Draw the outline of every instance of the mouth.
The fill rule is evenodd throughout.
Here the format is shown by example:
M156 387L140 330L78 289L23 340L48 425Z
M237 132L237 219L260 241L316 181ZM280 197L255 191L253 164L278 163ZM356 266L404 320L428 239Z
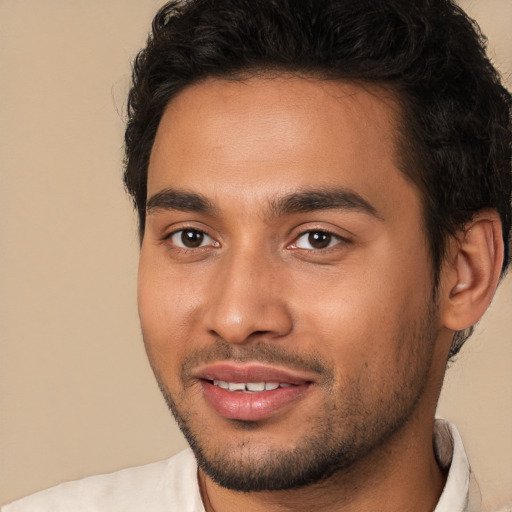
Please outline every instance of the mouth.
M273 391L279 388L285 388L295 386L297 385L286 382L238 382L230 382L219 380L213 380L212 382L214 386L218 386L222 389L232 392L254 393L266 391Z
M243 365L228 363L222 363L208 366L200 371L196 376L200 382L205 400L209 407L217 414L226 419L252 422L267 419L278 414L285 413L293 407L312 387L313 381L309 376L305 376L289 371L260 365L248 364Z

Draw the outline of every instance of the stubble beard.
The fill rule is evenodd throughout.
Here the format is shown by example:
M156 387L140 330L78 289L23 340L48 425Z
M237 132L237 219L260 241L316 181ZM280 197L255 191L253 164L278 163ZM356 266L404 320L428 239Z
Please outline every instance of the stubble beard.
M250 432L259 428L259 422L232 421L240 433L239 439L227 438L223 433L211 432L210 427L199 419L196 412L186 408L186 400L180 400L179 406L153 364L156 379L169 408L193 451L199 466L213 481L225 488L242 492L253 492L287 490L325 481L337 473L349 471L357 463L382 446L406 424L413 414L426 386L438 331L434 322L436 314L432 306L421 320L404 329L396 346L409 353L395 376L396 384L392 392L369 399L365 393L368 376L359 375L341 387L329 387L333 380L333 370L316 359L303 362L313 367L323 366L325 394L329 398L315 417L305 418L311 428L295 443L293 449L271 446L251 445ZM214 359L222 353L224 358L240 361L257 360L268 363L274 360L285 362L288 358L296 360L295 355L284 354L281 349L265 344L258 346L265 357L257 358L258 344L255 344L243 357L221 339L205 358ZM189 366L204 358L201 354L194 354L188 361ZM184 387L179 398L186 397Z

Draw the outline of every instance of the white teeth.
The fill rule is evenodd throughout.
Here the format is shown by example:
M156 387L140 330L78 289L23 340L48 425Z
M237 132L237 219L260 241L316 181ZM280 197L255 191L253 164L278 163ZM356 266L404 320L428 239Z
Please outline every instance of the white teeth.
M226 390L233 391L242 391L259 392L263 391L274 390L280 387L284 388L293 386L293 384L288 383L266 382L259 382L239 383L229 382L218 380L214 380L213 383L214 385Z
M245 383L231 383L230 381L229 386L229 391L245 391L246 388Z
M260 392L265 390L265 383L263 382L260 382L256 383L247 383L246 386L247 390L250 391L256 392Z

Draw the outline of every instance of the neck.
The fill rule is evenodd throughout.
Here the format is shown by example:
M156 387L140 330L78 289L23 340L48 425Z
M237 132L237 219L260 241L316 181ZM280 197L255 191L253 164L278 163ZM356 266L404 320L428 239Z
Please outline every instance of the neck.
M407 425L383 446L375 450L362 460L345 470L339 471L324 481L300 488L282 491L274 491L251 493L238 492L220 487L200 470L199 479L204 504L207 512L232 512L242 510L246 512L277 512L294 511L298 512L316 510L324 512L357 512L378 510L382 512L404 512L412 510L420 512L433 512L444 485L445 476L438 466L434 455L432 439L433 434L432 421L419 430L426 422L414 421L412 425Z

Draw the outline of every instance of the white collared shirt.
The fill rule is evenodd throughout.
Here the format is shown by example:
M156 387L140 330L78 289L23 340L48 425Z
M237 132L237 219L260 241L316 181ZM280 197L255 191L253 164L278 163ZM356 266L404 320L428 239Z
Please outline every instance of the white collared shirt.
M2 508L2 512L175 512L205 512L200 494L197 476L197 465L192 451L188 449L169 459L143 466L126 469L106 475L95 476L72 482L65 483L14 502ZM450 467L445 487L434 512L480 512L481 502L479 489L472 476L469 463L459 434L455 426L446 420L436 419L434 429L434 446L439 464L443 467Z
M480 491L471 471L468 459L465 452L461 437L455 426L447 420L441 419L436 419L434 427L434 447L438 464L443 468L449 468L448 476L442 493L434 512L481 512L481 498Z

